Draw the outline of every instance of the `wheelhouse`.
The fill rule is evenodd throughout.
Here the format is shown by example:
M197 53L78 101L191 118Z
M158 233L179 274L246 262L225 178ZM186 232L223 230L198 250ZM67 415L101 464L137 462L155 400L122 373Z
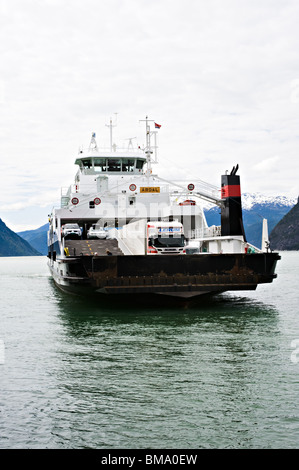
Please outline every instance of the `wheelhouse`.
M141 174L143 170L144 165L146 162L146 157L137 155L128 156L128 154L125 156L119 156L118 154L114 156L89 156L85 157L77 158L75 162L80 168L82 174L120 174L124 175L133 174Z

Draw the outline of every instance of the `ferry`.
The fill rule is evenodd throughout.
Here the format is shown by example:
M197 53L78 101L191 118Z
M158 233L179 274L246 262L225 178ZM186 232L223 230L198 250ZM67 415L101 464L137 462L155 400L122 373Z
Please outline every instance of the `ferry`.
M159 176L153 169L157 161L157 136L161 125L145 116L145 144L135 148L131 138L126 149L113 144L112 132L115 125L110 118L110 145L107 149L98 147L96 133L92 133L88 149L80 148L75 163L78 167L73 183L66 189L62 188L60 208L54 208L49 216L48 247L48 266L56 285L62 290L84 295L92 293L99 295L132 297L139 294L162 295L187 299L209 294L240 290L255 290L260 283L270 283L276 278L275 269L280 254L271 251L268 238L267 221L263 220L261 249L247 242L243 224L240 180L238 164L221 175L221 185L217 188L196 178L191 181L170 181ZM208 226L204 212L205 203L218 205L221 216L221 226Z

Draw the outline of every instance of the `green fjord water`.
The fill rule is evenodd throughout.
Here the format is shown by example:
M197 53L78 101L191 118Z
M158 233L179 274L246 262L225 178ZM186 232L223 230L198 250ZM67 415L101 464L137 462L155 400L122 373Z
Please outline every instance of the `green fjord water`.
M259 286L254 292L227 293L197 302L175 304L161 297L155 303L131 301L130 305L108 299L85 299L61 293L54 285L49 275L45 257L0 258L1 313L0 328L0 448L15 449L57 448L140 449L299 448L299 442L299 337L299 252L283 252L277 267L278 278L272 284Z

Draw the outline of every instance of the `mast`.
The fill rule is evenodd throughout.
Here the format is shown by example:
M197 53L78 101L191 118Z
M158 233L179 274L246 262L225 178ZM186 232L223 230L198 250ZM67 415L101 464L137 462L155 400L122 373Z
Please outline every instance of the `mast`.
M110 150L111 154L113 150L112 131L113 127L116 127L117 124L115 123L114 125L112 122L112 118L110 118L110 123L105 125L107 126L105 127L109 127L110 131ZM117 114L119 113L114 113L116 116L116 121L117 119Z
M144 150L147 160L147 167L146 176L149 178L152 173L152 163L157 163L157 147L156 142L157 144L156 137L157 131L151 131L150 128L150 122L154 122L153 120L149 120L147 115L146 119L140 121L146 123L146 145ZM151 137L154 136L154 145L152 148L151 143ZM153 148L155 151L155 160L152 160Z
M148 178L152 172L151 163L151 156L152 152L151 147L151 138L150 127L149 123L148 116L146 116L146 147L145 152L147 159L147 168Z

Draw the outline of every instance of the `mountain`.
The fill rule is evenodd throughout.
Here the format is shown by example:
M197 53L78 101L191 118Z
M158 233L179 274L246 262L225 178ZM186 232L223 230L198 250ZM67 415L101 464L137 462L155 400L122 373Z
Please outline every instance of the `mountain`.
M21 237L7 227L5 223L0 219L0 257L19 256L38 256L42 254L35 249L26 241Z
M299 250L299 199L297 203L282 219L281 219L271 232L270 237L271 248L277 250Z
M270 196L266 196L259 193L253 194L243 194L242 197L243 222L246 236L248 242L261 249L262 229L262 221L265 217L268 221L268 230L269 234L278 223L292 208L297 201L297 198L288 198L284 196L278 196L274 197ZM205 214L208 225L220 225L220 208L213 206L205 208Z
M28 242L28 243L43 255L47 255L48 253L47 242L47 233L49 225L48 223L36 229L20 232L18 232L18 235Z

